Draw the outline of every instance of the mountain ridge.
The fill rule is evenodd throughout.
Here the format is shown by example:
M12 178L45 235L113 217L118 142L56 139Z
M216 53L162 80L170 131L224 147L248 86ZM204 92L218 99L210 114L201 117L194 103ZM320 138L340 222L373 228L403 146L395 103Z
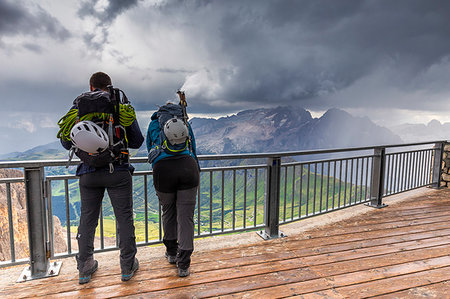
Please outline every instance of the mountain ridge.
M359 146L369 146L383 144L402 143L402 139L386 128L377 125L368 118L355 116L336 108L332 108L325 112L321 117L313 118L310 112L303 108L296 106L280 106L273 108L261 108L241 111L233 115L216 119L210 118L194 118L190 120L195 135L198 154L218 154L285 151L336 148ZM67 151L56 141L21 152L10 153L0 156L4 160L18 160L67 158ZM147 156L145 141L143 145L137 152L136 156ZM145 136L146 128L142 128Z

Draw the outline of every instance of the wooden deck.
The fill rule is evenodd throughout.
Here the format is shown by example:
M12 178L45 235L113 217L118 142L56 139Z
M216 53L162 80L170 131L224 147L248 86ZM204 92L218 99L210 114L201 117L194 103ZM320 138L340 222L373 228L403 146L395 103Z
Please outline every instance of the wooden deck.
M0 297L90 297L94 298L115 297L147 298L201 298L205 297L236 298L271 298L286 297L309 298L359 298L368 297L395 298L450 298L450 189L443 189L381 209L371 209L368 213L299 234L280 239L259 242L225 249L196 252L193 257L190 277L178 279L175 267L169 264L161 257L148 261L140 259L141 268L130 282L120 282L118 260L114 257L115 266L100 267L89 284L78 285L76 272L62 274L57 277L37 280L18 284L7 284L0 292Z

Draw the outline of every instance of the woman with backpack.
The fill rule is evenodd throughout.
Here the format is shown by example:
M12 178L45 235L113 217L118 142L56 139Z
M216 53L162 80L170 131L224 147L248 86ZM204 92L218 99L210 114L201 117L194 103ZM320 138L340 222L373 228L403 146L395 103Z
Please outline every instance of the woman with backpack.
M185 101L181 100L179 105L169 103L163 106L152 115L147 134L147 149L149 153L149 161L153 168L153 182L162 210L162 221L164 233L163 242L166 247L165 255L169 263L177 265L179 277L184 277L190 274L189 268L194 247L193 241L194 235L194 213L199 182L199 172L194 135L190 125L187 121L187 116L185 110Z

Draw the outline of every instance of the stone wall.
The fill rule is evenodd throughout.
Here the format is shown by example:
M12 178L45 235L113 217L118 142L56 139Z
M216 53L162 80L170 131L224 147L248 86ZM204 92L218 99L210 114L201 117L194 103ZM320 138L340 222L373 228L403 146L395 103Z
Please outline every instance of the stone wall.
M441 187L445 187L449 188L450 186L450 143L446 143L448 144L445 144L444 149L442 167Z

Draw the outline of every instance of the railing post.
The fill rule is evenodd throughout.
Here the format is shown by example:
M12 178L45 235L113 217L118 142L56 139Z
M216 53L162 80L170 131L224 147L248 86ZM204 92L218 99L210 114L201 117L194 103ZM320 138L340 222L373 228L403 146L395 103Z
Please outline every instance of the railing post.
M21 282L34 279L58 275L60 270L61 262L55 262L50 264L49 260L50 254L47 241L46 229L47 219L44 195L44 171L43 167L24 168L24 173L26 196L26 205L28 224L29 254L30 252L30 266L24 269L17 282Z
M444 143L442 142L440 143L436 143L434 146L433 169L432 167L432 188L440 189L440 184L442 173L442 166L444 147Z
M382 208L388 206L384 204L383 205L382 201L384 190L385 161L385 147L378 147L374 149L374 154L372 162L371 188L370 193L370 202L366 205L376 208Z
M280 198L280 185L281 163L281 157L269 157L267 161L268 165L267 174L267 180L266 187L264 222L265 226L264 231L259 231L258 233L262 238L266 240L286 236L281 232L279 230L279 220Z

